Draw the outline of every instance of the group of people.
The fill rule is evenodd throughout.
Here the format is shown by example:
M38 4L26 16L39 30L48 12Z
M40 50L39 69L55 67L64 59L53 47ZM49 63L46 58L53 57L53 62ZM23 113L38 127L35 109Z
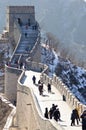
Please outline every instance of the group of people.
M43 85L43 81L42 83L40 79L38 82L38 85L39 95L43 95L43 90L44 92ZM49 82L47 85L47 89L48 93L51 93L51 84ZM34 74L32 78L33 84L36 84L36 78Z
M60 117L61 117L60 111L59 110L58 105L52 104L52 106L48 112L48 108L46 106L45 110L44 117L48 119L52 119L52 118L56 120L54 121L61 121Z
M39 79L38 84L39 95L43 95L43 81L42 83ZM32 80L33 80L33 84L36 84L36 79L35 75L33 75Z
M82 130L86 130L86 109L81 115L80 117L79 115L77 108L76 108L72 110L71 117L71 126L75 126L75 120L78 126L79 124L80 118L82 119ZM61 121L61 115L59 110L58 105L52 104L52 106L49 111L47 107L45 108L44 117L48 119L52 119L52 118L56 120L54 121Z
M78 111L77 108L76 108L72 110L71 117L71 126L75 126L75 122L76 120L78 126L79 125L80 117L82 120L82 130L86 130L86 109L80 116Z
M79 114L77 108L76 108L72 110L71 117L71 126L75 126L75 120L77 123L78 126L79 124L80 119Z
M80 115L78 109L76 108L72 110L71 117L70 116L71 122L71 126L75 126L76 124L75 123L77 123L77 125L79 125L80 119L81 117L82 121L82 130L86 130L86 110L81 114L83 115ZM44 117L48 119L52 119L52 118L56 120L54 121L61 121L61 115L59 110L58 105L52 104L52 107L48 110L47 106L45 109L44 116ZM38 83L38 87L39 93L41 95L43 95L43 81L42 83L39 79ZM47 89L48 93L51 93L51 85L49 82L47 85ZM35 75L33 75L32 80L33 80L33 84L36 84L36 79Z

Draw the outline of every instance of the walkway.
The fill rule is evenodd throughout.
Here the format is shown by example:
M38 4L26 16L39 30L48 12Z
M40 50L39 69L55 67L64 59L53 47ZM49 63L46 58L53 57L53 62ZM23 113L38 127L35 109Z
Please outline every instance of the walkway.
M33 27L34 26L31 26L27 28L26 29L26 25L24 25L21 27L21 31L22 33L21 38L19 43L15 49L15 51L13 52L15 52L11 60L11 64L16 64L17 60L18 62L20 58L21 59L22 54L25 58L25 59L28 58L30 53L36 42L38 35L38 29L34 30Z
M71 121L70 119L71 111L72 111L70 107L68 106L66 102L62 100L62 97L58 90L53 86L52 87L52 93L48 93L47 90L47 88L44 84L44 91L43 95L45 96L40 96L39 93L38 88L37 86L33 84L32 79L33 75L35 75L37 80L36 79L36 83L38 83L38 81L40 78L40 73L38 73L31 71L27 71L25 72L26 78L24 82L24 85L28 86L26 87L30 86L33 90L36 96L38 101L43 114L44 116L45 107L48 107L49 110L53 103L56 105L58 105L59 109L61 113L61 120L63 120L58 122L64 129L65 130L81 130L81 123L77 126L78 125L74 126L70 126L71 122L70 124Z
M34 45L36 41L38 33L38 30L33 30L32 27L33 26L31 26L27 28L26 29L26 25L21 27L22 32L22 36L19 44L17 48L15 53L18 54L24 54L22 55L26 54L31 53L29 52L33 49L32 48ZM26 34L26 35L25 36L25 34Z

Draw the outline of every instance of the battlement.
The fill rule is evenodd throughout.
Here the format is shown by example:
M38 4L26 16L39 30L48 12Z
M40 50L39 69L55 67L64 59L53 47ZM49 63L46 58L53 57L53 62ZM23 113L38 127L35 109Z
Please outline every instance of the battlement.
M10 14L14 13L18 13L17 14L19 13L21 14L30 13L34 13L34 6L8 6L7 9L7 13L12 13Z

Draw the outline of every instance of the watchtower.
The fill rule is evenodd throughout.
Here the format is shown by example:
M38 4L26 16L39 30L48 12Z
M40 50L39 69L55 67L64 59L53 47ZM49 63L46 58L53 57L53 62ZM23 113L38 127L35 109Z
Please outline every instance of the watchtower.
M30 24L34 25L35 23L35 13L34 6L8 6L7 9L7 22L5 23L7 23L6 27L8 32L9 32L9 36L12 42L14 40L15 41L14 35L15 27L15 22L16 22L21 25L20 26L24 25L22 24L26 24L30 25Z

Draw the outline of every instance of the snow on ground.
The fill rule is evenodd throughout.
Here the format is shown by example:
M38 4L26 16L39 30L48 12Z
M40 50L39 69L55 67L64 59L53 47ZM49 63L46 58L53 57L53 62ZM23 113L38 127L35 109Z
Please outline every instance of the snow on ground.
M65 101L62 100L62 96L57 89L53 86L52 87L52 93L48 93L47 88L47 87L44 83L44 89L43 87L44 91L43 94L44 96L39 95L38 86L33 84L32 79L33 75L37 76L36 77L36 83L38 83L38 81L40 78L40 73L38 73L31 71L27 71L25 72L26 78L24 82L24 85L28 87L30 86L32 89L37 99L42 112L42 116L44 116L45 108L48 107L48 111L54 102L55 105L58 105L58 107L61 113L61 120L63 120L58 122L64 129L65 130L81 130L81 123L78 125L74 126L70 126L71 120L70 122L71 111L72 111ZM54 122L56 123L55 120ZM52 120L54 120L53 118Z
M79 100L84 104L86 104L86 71L85 69L80 67L73 64L68 60L64 59L57 55L55 51L48 46L50 45L42 44L41 55L41 59L42 63L47 64L49 66L49 70L50 70L49 76L52 76L54 73L60 77L64 83L70 90L78 99Z

